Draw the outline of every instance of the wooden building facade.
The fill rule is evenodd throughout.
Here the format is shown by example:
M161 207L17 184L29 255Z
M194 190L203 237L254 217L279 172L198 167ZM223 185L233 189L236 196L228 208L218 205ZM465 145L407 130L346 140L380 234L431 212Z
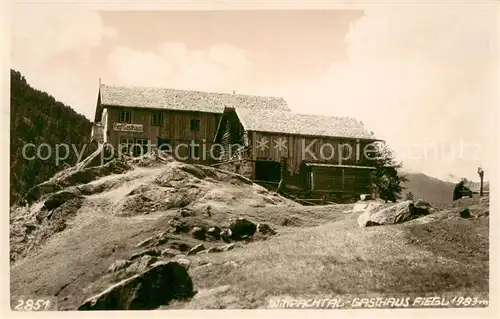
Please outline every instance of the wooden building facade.
M220 148L218 159L221 168L239 173L253 180L268 182L277 182L283 179L286 184L313 191L356 195L371 193L371 182L373 167L369 165L372 143L378 140L365 129L362 123L352 118L342 117L332 117L298 114L276 110L259 111L246 109L227 108L221 118L214 141Z
M215 162L210 152L213 146L213 142L224 108L230 106L235 106L239 108L268 108L290 110L284 100L280 98L206 92L152 87L127 87L100 85L92 134L95 139L112 145L115 150L128 155L137 156L157 148L169 152L179 161L209 165Z

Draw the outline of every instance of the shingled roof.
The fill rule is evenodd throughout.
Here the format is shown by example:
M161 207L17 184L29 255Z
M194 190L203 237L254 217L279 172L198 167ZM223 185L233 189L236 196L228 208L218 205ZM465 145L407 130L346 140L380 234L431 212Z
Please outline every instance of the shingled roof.
M269 109L277 109L285 111L291 111L284 99L280 97L270 97L223 93L216 93L188 90L184 90L156 87L135 87L115 86L100 84L100 97L101 105L112 106L164 109L192 111L215 113L223 113L226 107Z
M377 140L372 133L365 129L364 125L359 121L351 117L334 117L315 115L291 113L278 110L264 110L242 109L236 109L236 113L244 129L248 131L301 135L362 139Z

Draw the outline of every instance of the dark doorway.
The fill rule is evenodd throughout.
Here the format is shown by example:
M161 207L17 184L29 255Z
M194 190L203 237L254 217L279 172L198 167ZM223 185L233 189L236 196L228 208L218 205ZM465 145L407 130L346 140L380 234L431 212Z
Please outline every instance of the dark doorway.
M257 160L255 163L255 176L256 180L262 181L279 182L281 175L281 166L279 162L267 161L261 161Z

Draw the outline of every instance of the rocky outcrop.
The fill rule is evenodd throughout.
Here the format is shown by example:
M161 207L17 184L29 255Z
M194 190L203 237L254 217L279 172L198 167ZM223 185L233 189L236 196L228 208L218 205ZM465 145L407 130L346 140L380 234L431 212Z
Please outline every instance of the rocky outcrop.
M387 207L379 208L381 206L373 206L367 210L358 217L358 223L360 227L366 227L382 225L399 224L429 214L428 208L420 207L416 207L412 200L402 202L393 204Z
M110 287L97 295L90 298L81 305L77 310L150 310L158 308L159 306L168 304L171 300L188 298L193 296L193 283L184 266L174 261L160 262L155 264L147 270L141 273L124 280Z
M54 194L50 196L45 200L44 204L44 208L49 211L57 208L62 205L66 202L75 198L83 198L83 197L79 192L75 190L76 191L62 191Z

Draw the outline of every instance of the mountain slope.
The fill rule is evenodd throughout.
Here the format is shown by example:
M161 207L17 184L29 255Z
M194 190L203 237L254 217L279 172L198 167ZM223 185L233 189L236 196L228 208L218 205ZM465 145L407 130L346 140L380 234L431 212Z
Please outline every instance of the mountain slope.
M459 182L461 178L447 173L448 178L444 180L427 175L423 173L412 171L407 171L402 173L409 179L403 186L405 187L404 194L411 192L414 198L421 198L431 203L439 206L451 204L452 202L452 195L454 186ZM466 180L465 186L475 193L479 193L481 183L472 181ZM488 192L489 190L489 182L485 181L483 185L483 191Z
M73 150L73 146L80 152L83 146L87 144L90 136L91 122L84 116L75 112L71 107L65 105L46 93L31 87L19 71L11 70L11 106L10 111L11 115L10 162L11 169L10 182L10 202L16 202L28 189L52 176L56 172L65 167L76 163L78 155ZM68 144L70 152L67 158L57 163L55 153L57 144ZM47 144L52 154L46 160L42 160L36 153L37 147L42 158L49 156L47 146L40 147L43 143ZM91 153L92 147L88 144L84 156ZM61 145L60 150L61 158L65 156L65 149ZM26 148L24 157L23 152L24 145ZM27 144L34 143L34 147Z
M404 194L412 192L414 199L421 198L431 203L440 205L452 203L452 197L453 189L455 184L431 177L422 173L408 172L404 173L409 180L403 185L405 187Z

